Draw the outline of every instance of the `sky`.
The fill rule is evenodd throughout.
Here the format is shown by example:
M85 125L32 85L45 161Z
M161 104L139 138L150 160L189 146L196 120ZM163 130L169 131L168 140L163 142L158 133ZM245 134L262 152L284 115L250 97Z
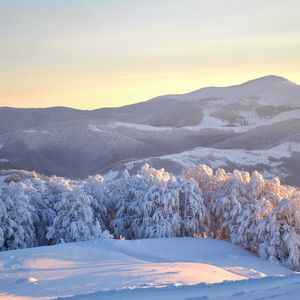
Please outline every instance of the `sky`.
M90 109L113 106L120 106L145 100L164 94L184 93L207 86L223 86L241 83L248 80L270 74L282 76L300 84L300 0L294 0L122 0L0 0L0 106L31 107L66 106L83 109Z

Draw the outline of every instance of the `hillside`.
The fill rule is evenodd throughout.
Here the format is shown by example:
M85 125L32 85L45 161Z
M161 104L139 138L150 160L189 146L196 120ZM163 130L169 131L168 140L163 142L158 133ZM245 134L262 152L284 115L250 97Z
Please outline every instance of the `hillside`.
M222 166L230 170L234 168L247 168L248 150L259 157L259 151L268 152L269 156L265 161L253 161L251 168L269 172L270 176L280 172L284 182L291 184L299 184L299 149L294 147L300 140L300 86L279 76L267 76L232 87L214 87L201 89L187 94L162 96L143 102L118 108L108 108L89 111L83 111L60 107L43 109L28 109L0 108L0 169L22 169L35 170L47 175L56 175L74 178L82 178L92 174L108 172L112 169L118 171L124 169L124 163L146 160L150 162L156 167L165 167L179 174L184 166L164 157L198 148L201 153L207 153L214 149L221 152L234 149L239 155L238 163L234 158L225 155ZM202 163L211 160L207 155L201 155L189 162ZM283 147L288 144L290 151L280 154L276 149ZM276 167L271 166L268 161L276 160Z

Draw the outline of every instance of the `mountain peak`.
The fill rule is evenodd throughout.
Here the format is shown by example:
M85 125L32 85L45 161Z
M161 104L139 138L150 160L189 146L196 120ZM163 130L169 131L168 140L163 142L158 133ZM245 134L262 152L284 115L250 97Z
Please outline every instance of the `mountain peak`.
M259 78L248 81L242 84L245 85L262 85L266 86L275 85L279 85L284 84L284 85L288 84L292 85L296 84L283 77L275 75L268 75Z

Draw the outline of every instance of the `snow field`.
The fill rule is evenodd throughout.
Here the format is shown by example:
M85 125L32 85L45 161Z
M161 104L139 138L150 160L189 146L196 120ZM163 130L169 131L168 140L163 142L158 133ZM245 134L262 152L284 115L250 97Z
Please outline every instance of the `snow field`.
M0 295L0 299L51 299L59 297L108 291L105 295L126 289L124 293L128 296L128 290L132 291L141 289L156 288L163 291L169 291L170 287L189 286L200 284L213 284L225 281L235 281L273 276L286 276L294 272L276 263L262 259L238 246L225 241L218 240L191 238L167 238L129 241L125 240L110 240L98 239L90 241L27 249L10 251L0 253Z

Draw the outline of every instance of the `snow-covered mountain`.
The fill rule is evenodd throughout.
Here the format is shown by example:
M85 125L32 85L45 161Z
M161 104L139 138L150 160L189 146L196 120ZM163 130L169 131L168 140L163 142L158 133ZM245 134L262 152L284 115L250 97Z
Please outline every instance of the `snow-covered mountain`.
M204 88L187 94L162 96L143 102L118 108L109 108L90 111L83 111L60 107L43 109L24 109L0 108L0 168L11 168L35 170L45 174L53 174L76 178L85 177L91 174L108 172L112 169L118 171L124 168L125 163L134 170L140 167L140 163L149 162L156 167L165 167L177 173L187 164L203 162L224 167L231 170L235 168L256 169L281 176L286 183L299 184L300 156L299 146L300 138L300 86L279 76L267 76L235 86Z

